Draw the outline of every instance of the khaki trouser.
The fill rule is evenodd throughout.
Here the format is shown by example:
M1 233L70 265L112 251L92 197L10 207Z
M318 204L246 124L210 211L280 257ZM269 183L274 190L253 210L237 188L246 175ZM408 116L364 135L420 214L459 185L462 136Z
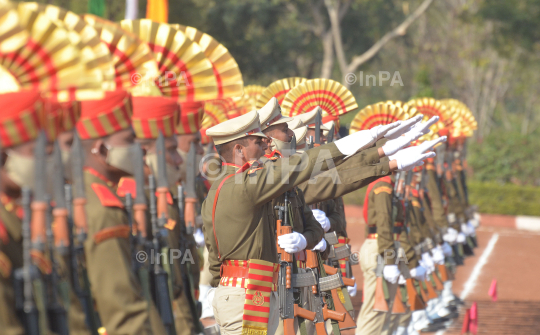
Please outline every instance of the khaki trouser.
M391 313L379 312L373 310L376 285L376 278L375 271L377 264L378 249L377 240L373 239L367 239L362 246L360 252L360 262L364 277L363 292L364 300L358 318L356 331L356 335L377 335L382 334L384 329L384 334L388 333ZM392 310L393 300L398 286L387 282L390 299L389 310Z
M213 309L216 322L220 327L221 335L240 335L242 332L242 322L245 299L245 289L220 285L216 290L212 304ZM272 292L270 303L270 313L268 325L268 335L275 335L279 322L279 307L277 301L277 296L276 292Z

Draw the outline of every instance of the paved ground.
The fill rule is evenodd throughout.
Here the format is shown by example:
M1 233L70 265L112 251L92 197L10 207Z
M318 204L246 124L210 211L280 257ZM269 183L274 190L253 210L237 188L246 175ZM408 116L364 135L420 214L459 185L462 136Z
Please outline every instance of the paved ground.
M475 301L478 305L478 334L506 334L519 335L540 334L540 290L536 287L540 280L540 233L526 232L500 226L494 227L480 227L478 234L479 247L475 249L475 256L466 259L465 265L458 268L456 279L454 283L454 292L466 300L466 306L470 306ZM365 225L362 218L361 207L347 206L346 210L348 230L353 252L359 251L364 239ZM359 293L353 300L356 309L359 310L361 303L362 274L359 265L352 270L358 282ZM437 335L456 335L461 333L464 307L459 319L446 332L438 332ZM492 302L488 294L489 288L493 279L498 280L498 302ZM354 333L349 330L345 335Z

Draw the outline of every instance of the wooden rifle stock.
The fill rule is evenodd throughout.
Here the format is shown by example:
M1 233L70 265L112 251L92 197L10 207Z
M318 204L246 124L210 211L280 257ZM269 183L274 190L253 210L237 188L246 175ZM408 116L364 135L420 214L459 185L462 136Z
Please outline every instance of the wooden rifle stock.
M290 318L292 319L283 319L283 327L284 335L295 335L294 322L294 318Z
M346 287L347 286L353 287L355 284L355 279L352 278L342 277L343 283L344 283Z
M402 296L400 287L398 285L397 289L393 305L392 310L392 314L405 314L406 310L402 300Z
M196 217L195 204L199 201L195 198L187 198L186 196L185 200L184 215L184 221L186 226L186 230L189 232L194 232Z
M158 218L160 218L164 217L168 218L168 204L167 200L168 188L166 187L159 187L156 189L157 201L157 214Z
M147 209L147 204L133 204L133 218L135 222L132 226L132 231L134 236L140 234L141 238L146 239L147 235L147 219L146 215Z
M52 212L54 219L53 231L54 239L54 243L56 248L67 248L70 244L69 240L68 227L68 210L64 208L55 208Z
M293 260L293 255L288 253L283 249L278 246L278 252L281 256L281 261L291 263ZM292 233L293 231L291 226L281 226L281 223L279 223L280 226L277 235L278 237L284 235ZM290 277L288 273L287 288L290 288Z
M45 241L46 227L46 218L48 205L44 202L38 202L36 201L31 204L32 213L31 220L31 240L34 248L40 245L44 246Z
M319 323L315 323L315 330L317 335L328 335L327 330L326 332L325 322L317 322Z
M326 305L325 305L323 309L323 314L324 320L328 320L329 319L334 320L340 322L344 322L347 314L349 314L348 313L333 311L334 310L329 310Z
M73 223L76 228L76 232L78 235L87 232L87 221L85 209L86 202L87 202L85 198L74 198L73 201Z
M345 317L344 321L340 322L339 321L339 326L340 330L342 330L356 328L356 324L342 303L338 295L337 290L338 289L333 289L335 290L331 290L331 292L334 304L335 311L340 313L344 313Z
M299 317L312 321L314 321L316 314L317 313L308 310L301 307L297 304L295 304L294 307L294 315L295 317Z
M448 274L446 266L442 264L438 264L437 267L441 276L442 281L444 282L448 281Z
M408 298L408 303L410 307L411 311L421 310L425 308L425 305L418 294L414 285L413 280L414 279L410 278L406 280L406 286Z
M376 285L373 310L378 311L384 312L388 312L389 310L388 305L385 299L384 293L383 282L384 278L382 277L377 277L376 280Z

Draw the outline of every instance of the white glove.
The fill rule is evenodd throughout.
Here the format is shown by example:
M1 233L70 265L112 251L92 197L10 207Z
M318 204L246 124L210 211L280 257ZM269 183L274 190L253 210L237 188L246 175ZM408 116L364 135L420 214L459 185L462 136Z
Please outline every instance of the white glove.
M284 235L278 237L278 243L280 247L284 249L288 253L296 253L300 251L305 249L307 245L307 241L303 235L297 232L292 232L292 233Z
M414 124L411 128L411 131L417 131L419 132L423 135L430 133L430 127L437 122L438 122L439 118L438 116L434 116L427 121L423 123L418 123Z
M430 254L426 252L422 254L422 259L426 267L429 271L429 272L433 272L435 268L433 259L431 258Z
M442 250L444 255L450 257L448 256L452 256L453 252L453 250L451 246L446 242L444 242L441 247Z
M385 265L383 269L383 275L385 279L389 282L393 284L396 284L399 278L400 274L400 272L397 265Z
M432 259L435 264L444 265L445 261L445 257L441 246L437 246L437 247L432 249Z
M368 130L359 131L335 141L334 143L338 149L343 155L348 157L354 154L360 150L368 147L375 143L378 139L385 135L389 130L399 126L401 121L400 121L384 126L378 126Z
M357 287L356 280L354 286L350 287L352 286L347 286L347 288L348 292L351 297L355 297L357 293ZM351 278L354 279L354 277Z
M400 137L390 140L383 145L382 148L386 156L394 155L396 153L400 150L410 145L411 142L421 137L423 135L420 133L411 131Z
M315 218L320 224L326 233L330 229L331 225L329 220L326 215L324 211L317 209L312 209L313 214Z
M459 233L458 233L456 241L458 242L456 243L464 243L466 240L466 235L461 232Z
M421 166L424 164L423 160L434 157L436 156L435 152L431 151L427 153L424 153L431 149L437 144L446 141L447 137L445 136L436 139L431 141L427 141L417 146L411 147L398 151L396 154L389 156L390 161L396 159L397 163L398 171L408 171L412 169L417 166Z
M470 234L470 236L472 236L476 235L476 228L477 226L475 225L473 220L469 220L469 222L467 224Z
M418 115L416 116L404 121L400 121L400 124L394 128L389 130L384 136L386 138L391 140L399 138L399 137L408 132L417 124L421 122L423 115Z
M202 247L205 246L204 234L203 233L201 229L202 228L198 228L193 234L194 239L198 247Z
M443 235L443 240L449 243L454 244L456 241L458 233L454 228L448 228L447 231L447 233Z
M324 252L325 251L327 247L327 243L325 239L323 237L320 242L311 250L316 251Z
M403 285L406 284L406 280L403 275L400 275L399 278L398 283L399 285Z
M411 270L410 269L410 274L414 279L422 281L426 279L426 269L420 265L415 268Z
M386 125L380 125L369 129L369 131L373 139L378 140L385 136L386 136L389 131L398 127L401 126L401 125L403 121L396 121L396 122ZM410 126L405 125L404 128L405 132L406 130L410 129Z
M464 235L468 236L470 235L469 228L467 225L468 224L462 223L461 226L461 230Z

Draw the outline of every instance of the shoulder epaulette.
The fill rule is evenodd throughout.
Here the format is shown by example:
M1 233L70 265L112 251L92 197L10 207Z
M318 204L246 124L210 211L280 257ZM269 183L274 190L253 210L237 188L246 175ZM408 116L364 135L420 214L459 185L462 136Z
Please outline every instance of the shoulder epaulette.
M119 197L125 197L127 193L130 193L132 198L136 198L136 182L133 178L129 178L123 177L125 178L120 179L116 193Z
M392 195L393 189L387 186L380 186L376 188L375 187L374 192L376 195L381 193L384 192Z
M107 186L97 183L93 183L91 186L103 206L108 207L113 207L124 208L124 205L117 197Z
M248 173L250 176L254 175L254 172L258 170L263 169L263 167L260 161L256 160L251 160L246 163L239 169L238 169L236 173L241 173L245 171L248 171Z
M124 239L128 238L130 233L130 229L129 226L125 225L118 225L120 226L108 227L103 229L96 233L93 238L95 243L98 244L106 240L113 238L124 238Z
M0 274L3 278L7 279L11 277L12 264L6 254L0 251Z

